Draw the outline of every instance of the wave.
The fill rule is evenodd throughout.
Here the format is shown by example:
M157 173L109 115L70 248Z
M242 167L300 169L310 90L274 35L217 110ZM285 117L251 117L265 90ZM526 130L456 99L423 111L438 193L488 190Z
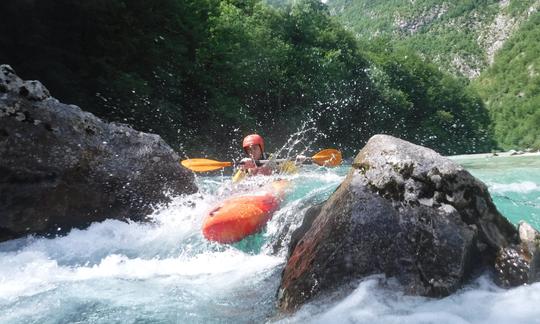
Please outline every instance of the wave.
M525 181L521 182L518 182L506 184L504 183L489 183L488 186L490 191L494 193L502 193L511 192L524 193L528 193L536 191L540 191L540 185L530 181Z
M374 275L363 280L355 287L348 286L333 294L304 305L296 314L279 322L284 323L397 323L528 323L534 322L540 315L540 309L536 306L540 301L540 282L507 290L497 287L489 277L484 275L454 294L445 298L440 299L405 295L399 287L394 278L387 279L380 275Z

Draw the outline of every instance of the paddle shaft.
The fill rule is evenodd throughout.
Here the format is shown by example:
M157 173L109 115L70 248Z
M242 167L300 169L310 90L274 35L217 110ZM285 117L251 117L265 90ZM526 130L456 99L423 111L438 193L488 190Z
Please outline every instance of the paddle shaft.
M264 165L270 162L281 163L288 161L293 161L295 160L283 159L275 159L273 160L254 160L255 164L259 167ZM302 161L302 164L313 164L313 160L309 157L306 157L306 159ZM245 164L245 162L240 162L239 165Z
M321 166L327 166L332 167L340 165L342 161L342 157L340 152L334 149L325 149L310 157L303 157L297 161L303 164L310 164L314 163ZM202 158L196 158L194 159L189 159L181 161L181 164L185 167L196 172L204 172L217 170L226 167L232 166L233 162L225 162ZM285 159L277 159L273 160L253 160L256 166L261 166L271 162L282 163L288 161L295 161L297 160ZM246 162L240 162L240 164L244 164Z

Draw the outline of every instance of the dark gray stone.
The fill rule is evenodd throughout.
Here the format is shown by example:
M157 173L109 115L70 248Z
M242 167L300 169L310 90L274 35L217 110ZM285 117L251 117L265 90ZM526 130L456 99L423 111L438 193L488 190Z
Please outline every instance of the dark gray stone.
M292 310L319 293L358 278L377 273L398 278L407 293L428 296L445 296L457 290L473 271L488 266L493 268L498 252L502 249L518 242L517 231L496 209L484 184L475 178L457 164L429 149L387 135L377 135L372 137L353 162L353 166L345 180L323 206L315 218L311 218L297 230L291 254L284 271L279 293L279 305L282 310Z
M495 267L497 275L498 282L501 286L509 288L525 284L529 284L540 280L540 233L529 224L521 220L518 228L520 243L511 245L500 250L497 256Z
M178 156L158 135L142 133L120 124L109 124L73 105L66 105L51 97L47 89L38 81L22 81L9 66L3 64L0 68L0 241L32 233L45 234L59 231L64 232L74 227L84 227L95 221L101 221L107 218L141 220L152 211L153 206L170 201L169 196L195 192L194 175L180 166Z

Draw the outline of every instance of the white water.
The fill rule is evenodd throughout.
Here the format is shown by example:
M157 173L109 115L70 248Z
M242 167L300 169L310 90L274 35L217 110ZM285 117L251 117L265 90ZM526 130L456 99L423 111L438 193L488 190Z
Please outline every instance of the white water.
M196 323L223 322L227 323L275 321L289 323L344 323L538 323L540 318L540 285L536 284L509 290L498 289L486 274L450 297L439 299L405 296L393 280L375 276L351 284L330 295L322 296L301 308L296 314L285 316L277 314L275 307L277 289L286 254L286 246L291 232L300 224L303 214L308 207L327 198L342 180L347 171L346 167L330 170L313 167L291 178L294 185L283 206L264 231L230 247L207 242L200 233L203 215L217 202L232 193L228 178L218 176L197 178L202 193L175 199L174 203L154 214L154 223L144 224L107 221L93 225L85 230L73 230L66 236L49 239L29 237L0 244L0 323ZM529 203L540 203L540 181L521 169L513 174L507 168L473 168L488 184L497 204L504 204L510 194L519 195ZM521 204L517 211L532 223L538 222L537 208ZM534 164L532 173L538 170Z
M498 193L514 192L519 193L529 193L535 191L540 191L540 186L535 183L531 181L521 181L523 182L509 183L511 184L501 183L489 183L489 185L491 192Z
M540 301L540 283L509 290L504 290L497 287L485 276L480 278L457 293L449 297L441 299L434 299L410 296L406 296L401 293L397 284L390 279L385 279L380 276L373 276L358 283L353 291L345 297L334 303L328 303L333 297L327 297L323 302L315 302L303 308L292 318L282 321L286 322L343 323L493 323L538 323L540 312L537 305Z

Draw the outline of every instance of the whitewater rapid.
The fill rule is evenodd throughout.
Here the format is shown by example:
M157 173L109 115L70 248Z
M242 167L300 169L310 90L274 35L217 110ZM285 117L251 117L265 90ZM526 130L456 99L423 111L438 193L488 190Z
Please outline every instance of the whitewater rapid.
M345 166L338 169L308 168L300 174L288 177L294 184L285 202L263 232L230 246L207 242L201 235L202 218L215 204L234 193L229 177L221 175L197 177L200 193L173 199L173 203L155 212L150 223L123 222L112 220L96 223L83 230L73 230L65 236L48 238L32 236L0 243L0 323L250 323L254 322L315 323L487 323L538 323L540 318L540 285L536 284L505 290L494 285L489 274L484 274L448 298L434 299L404 295L395 280L378 275L353 282L331 294L320 296L303 307L295 314L281 315L276 312L276 294L286 258L288 241L293 230L300 225L303 215L309 206L324 201L343 180L349 167ZM524 218L538 228L540 222L540 159L521 163L509 163L510 167L495 160L461 161L474 174L487 183L497 205L515 223Z

